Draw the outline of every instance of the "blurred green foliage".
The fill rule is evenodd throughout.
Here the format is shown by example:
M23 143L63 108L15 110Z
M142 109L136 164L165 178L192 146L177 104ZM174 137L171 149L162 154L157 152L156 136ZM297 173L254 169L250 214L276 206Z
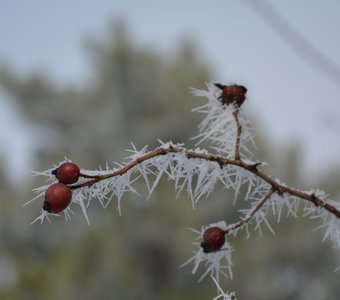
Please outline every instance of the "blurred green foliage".
M230 222L237 220L237 207L232 207L233 195L227 191L217 189L213 196L200 202L194 211L185 194L176 197L173 187L164 180L148 202L134 195L128 195L122 200L123 216L118 216L115 200L104 210L92 202L89 209L91 223L88 227L79 210L70 222L55 218L51 223L29 225L41 208L41 200L22 209L22 204L32 197L30 190L7 184L5 171L1 169L0 234L0 299L83 299L168 300L211 299L217 292L210 277L197 285L198 276L192 276L190 266L180 270L178 266L191 256L193 235L187 228L195 228L224 219ZM190 137L194 135L200 117L189 111L202 101L189 95L189 87L202 88L213 72L206 60L199 55L195 45L189 40L181 40L175 53L162 53L150 47L137 45L123 23L115 23L103 40L93 38L87 40L86 45L93 74L81 85L70 84L60 87L45 74L33 73L28 76L21 76L8 68L0 68L0 84L10 97L18 103L25 117L37 128L34 143L36 143L35 168L39 170L45 169L67 156L84 168L95 168L108 162L122 160L132 140L138 148L147 144L152 148L157 145L157 138L190 144ZM239 299L337 299L340 294L339 275L332 271L337 267L335 255L328 244L321 244L322 232L312 232L318 223L299 219L284 219L279 225L273 219L274 236L267 230L262 238L255 232L249 241L242 235L237 238L230 238L234 249L234 279L222 280L223 289L236 291ZM259 150L255 155L270 163L269 172L289 183L302 188L309 187L308 182L299 172L299 151L295 146L279 151L266 145L265 133L258 137ZM335 197L340 188L334 176L329 176L323 183ZM146 189L137 183L138 190L146 197ZM43 184L37 177L31 186Z

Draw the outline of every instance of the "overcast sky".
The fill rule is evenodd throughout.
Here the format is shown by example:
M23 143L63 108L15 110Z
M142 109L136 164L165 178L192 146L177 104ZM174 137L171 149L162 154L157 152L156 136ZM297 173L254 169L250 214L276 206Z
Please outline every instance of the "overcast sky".
M339 164L340 144L340 85L339 78L332 78L304 53L297 53L282 34L275 32L275 24L269 24L246 1L216 0L204 1L197 0L145 1L88 1L84 0L62 1L30 0L31 1L0 0L0 63L5 62L22 73L27 73L34 69L45 70L53 77L62 82L73 80L79 82L88 74L88 66L82 43L83 39L87 34L104 36L109 19L122 17L139 43L151 45L170 52L176 48L176 42L183 36L192 36L200 47L203 55L212 63L217 78L211 78L224 83L233 82L241 83L248 87L248 105L271 135L274 142L283 145L290 141L298 141L303 149L305 163L309 170L319 170L322 164ZM340 1L284 0L271 2L280 14L319 51L325 56L340 65ZM29 130L23 120L15 116L15 107L11 107L12 102L0 92L0 154L11 154L9 161L21 166L23 172L27 166L23 149L29 146Z

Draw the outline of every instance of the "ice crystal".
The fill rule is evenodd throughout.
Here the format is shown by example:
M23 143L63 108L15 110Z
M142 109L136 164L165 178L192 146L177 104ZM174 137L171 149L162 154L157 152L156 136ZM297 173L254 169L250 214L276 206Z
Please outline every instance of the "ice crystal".
M304 211L304 216L307 216L313 219L321 219L322 224L316 228L316 230L320 229L324 229L325 231L323 239L323 243L327 239L330 241L335 249L340 249L340 219L333 214L321 207L308 202L305 206ZM330 204L338 210L340 210L340 203L332 200L327 199L327 196L325 192L318 189L318 190L311 192L321 199L326 203Z
M219 282L212 276L211 276L217 288L218 296L215 297L211 300L216 300L220 299L225 300L237 300L235 292L230 292L232 293L226 292L224 292L224 291L219 284Z
M207 83L207 90L192 89L193 96L206 97L208 101L207 103L192 110L195 112L201 113L206 115L198 127L200 133L193 138L197 140L197 146L206 140L213 144L212 148L222 155L232 158L234 158L237 133L237 125L233 114L236 108L232 105L222 105L221 101L218 98L221 92L220 89L216 88L212 82ZM239 109L238 113L238 117L242 127L242 132L240 146L241 155L245 158L251 156L251 151L247 148L250 141L255 148L254 137L254 133L250 123L242 109Z

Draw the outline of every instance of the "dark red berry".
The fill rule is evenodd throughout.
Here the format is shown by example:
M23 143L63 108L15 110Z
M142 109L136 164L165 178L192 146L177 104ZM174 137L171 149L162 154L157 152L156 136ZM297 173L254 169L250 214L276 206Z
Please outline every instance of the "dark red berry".
M237 106L235 107L240 107L243 103L245 100L247 90L244 86L235 84L228 86L218 83L213 84L220 89L222 90L222 92L218 99L220 99L223 105L224 104L228 104L226 105L233 104Z
M207 253L219 251L224 244L225 242L225 231L218 227L210 227L204 232L203 237L203 242L201 243L201 247L202 247L204 252Z
M48 188L45 193L45 200L44 202L43 209L50 213L58 213L62 211L66 208L67 208L71 201L72 197L72 193L71 189L64 184L62 183L55 183Z
M66 162L62 164L57 168L57 169L52 172L60 182L66 184L70 184L74 183L78 181L80 175L80 171L79 167L75 164L70 162Z

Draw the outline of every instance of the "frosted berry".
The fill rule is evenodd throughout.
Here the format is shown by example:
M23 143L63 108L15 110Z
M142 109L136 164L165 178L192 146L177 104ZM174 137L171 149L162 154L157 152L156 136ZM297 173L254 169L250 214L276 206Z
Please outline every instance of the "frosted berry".
M62 164L57 168L57 169L52 172L56 177L59 181L61 183L67 184L71 184L77 182L79 178L80 174L80 170L78 166L75 164L70 162L66 162Z
M67 208L71 201L72 197L72 193L71 189L64 184L62 183L55 183L48 188L45 193L45 200L43 205L43 209L50 213L58 213L62 211L66 208Z
M243 103L245 100L247 90L244 86L235 84L228 86L217 83L213 84L220 89L222 90L222 92L218 99L221 100L222 104L228 104L226 105L233 104L237 106L235 107L240 107Z
M203 237L203 242L201 243L201 247L202 247L204 252L207 253L219 251L224 244L225 242L225 231L218 227L210 227L204 232Z

